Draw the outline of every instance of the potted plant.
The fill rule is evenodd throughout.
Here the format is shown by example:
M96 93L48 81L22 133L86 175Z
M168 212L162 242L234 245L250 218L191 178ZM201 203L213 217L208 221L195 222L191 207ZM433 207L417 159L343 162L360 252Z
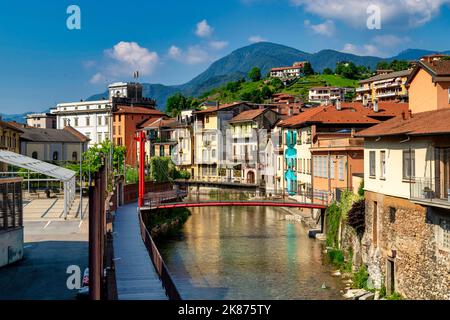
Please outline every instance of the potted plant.
M425 187L423 191L423 195L425 198L426 199L433 199L434 197L434 191L429 187Z

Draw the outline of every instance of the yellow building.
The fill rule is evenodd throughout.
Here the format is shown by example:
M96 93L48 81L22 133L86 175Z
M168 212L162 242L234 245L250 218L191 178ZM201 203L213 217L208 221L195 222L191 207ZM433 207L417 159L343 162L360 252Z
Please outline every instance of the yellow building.
M382 73L368 79L360 81L360 87L356 89L356 101L365 104L373 103L376 101L382 102L383 101L394 101L398 100L403 101L408 101L408 91L406 84L408 78L412 72L412 69L403 71Z
M22 132L20 129L14 126L9 123L0 120L0 150L4 150L9 151L20 154L20 135ZM7 170L7 166L0 162L0 171L3 172Z

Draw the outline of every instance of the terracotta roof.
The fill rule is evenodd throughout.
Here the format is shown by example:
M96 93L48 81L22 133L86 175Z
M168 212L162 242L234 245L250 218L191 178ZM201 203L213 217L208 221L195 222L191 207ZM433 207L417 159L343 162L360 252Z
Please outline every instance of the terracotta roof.
M34 142L42 142L55 143L59 142L68 143L75 143L86 142L90 140L85 136L80 133L75 129L71 127L66 127L63 129L49 129L30 127L26 126L20 129L24 132L23 133L20 138L27 141Z
M137 106L133 107L129 106L118 106L118 110L113 112L115 114L135 114L154 115L163 116L166 115L162 112L156 109L141 107Z
M358 124L373 125L381 122L369 116L374 114L373 110L364 107L360 104L351 104L341 104L341 110L337 110L336 107L331 105L318 107L309 109L298 115L283 121L281 126L288 127L293 127L306 124L320 123L321 124Z
M251 121L257 117L261 115L271 109L258 109L256 110L251 110L245 111L239 114L235 117L228 122L230 123L235 123L240 122Z
M9 122L1 121L0 119L0 128L4 128L9 129L16 131L20 133L24 131L21 130L22 126L22 125L16 122Z
M140 126L143 128L154 128L171 127L177 125L178 123L177 119L173 118L166 119L164 118L157 118L159 119L152 118L145 122Z
M360 81L361 84L366 83L384 80L401 77L409 77L410 75L413 71L412 69L408 69L410 70L406 70L389 73L385 74L377 75L373 77Z
M233 102L235 103L225 104L221 105L217 107L210 107L206 109L193 112L196 114L201 114L212 113L218 111L219 111L232 107L244 104L248 104L245 102Z
M431 63L430 63L426 61L422 61L419 63L431 70L434 75L439 76L450 76L450 60L436 60Z
M441 110L412 114L406 113L402 116L397 117L365 130L361 131L357 136L366 137L373 137L397 135L429 135L450 134L450 109L443 109Z

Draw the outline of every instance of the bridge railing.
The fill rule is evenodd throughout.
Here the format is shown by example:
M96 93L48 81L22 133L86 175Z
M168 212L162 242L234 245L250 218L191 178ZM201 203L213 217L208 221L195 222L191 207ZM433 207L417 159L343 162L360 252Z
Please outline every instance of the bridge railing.
M142 218L142 213L139 214L141 235L150 257L152 261L156 271L162 283L163 288L165 289L166 295L170 300L182 300L177 288L174 283L166 265L155 244Z

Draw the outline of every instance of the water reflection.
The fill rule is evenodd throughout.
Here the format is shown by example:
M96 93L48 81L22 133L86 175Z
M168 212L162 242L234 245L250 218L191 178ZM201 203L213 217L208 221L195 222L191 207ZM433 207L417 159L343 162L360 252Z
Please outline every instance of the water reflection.
M192 215L183 229L183 238L178 240L165 240L158 245L183 299L340 299L341 281L331 276L331 268L324 263L322 249L318 242L309 239L303 226L285 221L284 214L280 209L259 207L235 208L226 207L222 208L197 208L192 210ZM329 289L321 289L324 282Z

